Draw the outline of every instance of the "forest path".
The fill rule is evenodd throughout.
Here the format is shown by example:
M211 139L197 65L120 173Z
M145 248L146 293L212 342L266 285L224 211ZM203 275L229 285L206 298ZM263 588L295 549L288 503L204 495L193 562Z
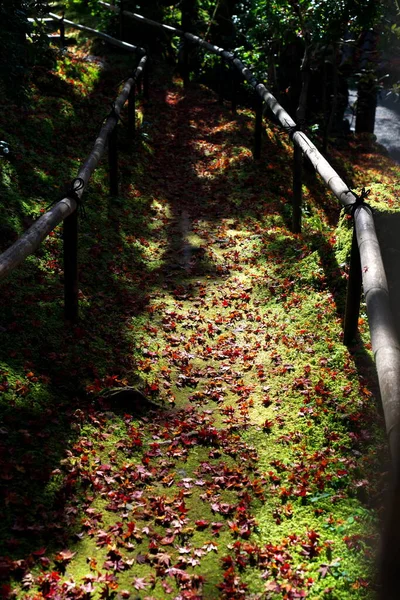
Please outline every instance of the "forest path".
M336 591L348 588L352 596L363 593L362 564L352 557L353 545L344 540L370 535L363 504L370 459L363 432L376 417L372 395L341 339L339 270L334 257L332 234L319 202L332 206L326 196L310 188L308 200L321 221L318 231L305 221L304 236L291 234L282 215L291 192L287 142L270 127L263 160L255 163L251 155L253 122L249 112L241 111L235 120L210 91L197 86L184 91L178 79L173 86L153 89L140 134L150 151L144 172L130 184L133 197L148 197L153 221L153 239L148 247L152 287L144 313L131 321L129 339L136 351L136 368L147 395L165 402L165 408L139 422L125 416L126 433L107 462L107 477L101 478L102 495L112 498L102 508L136 524L128 542L139 543L134 567L138 589L143 583L152 597L248 598L281 597L290 589L289 597L299 597L306 591L316 598L334 581ZM108 531L108 545L126 540L126 525ZM108 411L103 427L111 436L115 426ZM342 578L335 573L342 561L351 574ZM97 544L97 552L107 561L106 546ZM361 443L365 458L361 466L356 456ZM121 476L121 451L129 460ZM133 575L117 574L121 586Z
M292 234L288 228L291 179L288 140L269 125L262 160L255 162L251 153L253 122L250 111L241 110L235 120L210 91L198 85L184 91L178 78L171 84L155 80L137 137L135 153L122 161L121 197L108 205L107 227L117 227L120 238L109 263L110 281L95 292L76 335L85 340L92 323L106 332L108 346L115 327L121 342L115 350L120 373L107 384L136 384L161 407L157 412L139 415L136 407L114 405L111 399L95 400L88 414L74 413L77 436L60 468L51 476L62 483L63 512L67 523L74 523L75 542L63 535L64 545L51 558L55 570L50 572L41 552L30 554L36 562L31 585L51 598L80 598L87 594L121 598L135 597L136 590L147 598L203 599L326 598L366 598L369 591L368 570L374 511L370 499L378 495L376 441L380 435L375 401L357 360L342 343L341 315L344 287L335 256L333 228L334 204L318 183L311 179L305 193L306 211L303 235ZM131 231L119 220L130 212L143 215L142 227ZM140 255L141 271L121 253L124 246ZM90 261L84 267L83 289L90 274ZM105 378L86 387L97 393ZM121 303L118 323L110 312ZM19 596L29 598L31 593L19 587ZM89 250L99 256L100 243ZM94 352L104 350L93 342Z

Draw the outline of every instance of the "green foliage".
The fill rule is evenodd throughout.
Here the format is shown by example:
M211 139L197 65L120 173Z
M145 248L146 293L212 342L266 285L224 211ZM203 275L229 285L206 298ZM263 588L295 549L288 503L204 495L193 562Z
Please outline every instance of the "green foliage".
M26 43L25 39L30 30L25 13L13 3L9 2L0 4L0 83L3 89L0 90L4 96L6 86L12 95L19 95L26 75L26 64L25 53ZM13 88L10 87L13 82Z
M0 5L0 97L21 102L26 97L30 75L33 67L38 64L52 65L52 56L49 50L49 41L39 20L33 24L29 23L28 17L39 17L45 13L45 3L41 0L4 0Z
M397 0L390 0L386 5L383 23L383 31L380 37L380 49L382 53L384 62L384 68L379 72L384 81L385 87L391 89L395 94L400 95L400 72L398 60L400 49L400 12Z
M381 13L382 8L381 3L374 0L367 0L361 3L354 0L300 0L247 0L244 2L238 3L236 21L239 33L245 36L248 42L259 41L270 42L277 36L281 39L288 39L303 34L304 27L311 31L314 41L339 41L343 31L347 28L354 32L370 28L376 23Z

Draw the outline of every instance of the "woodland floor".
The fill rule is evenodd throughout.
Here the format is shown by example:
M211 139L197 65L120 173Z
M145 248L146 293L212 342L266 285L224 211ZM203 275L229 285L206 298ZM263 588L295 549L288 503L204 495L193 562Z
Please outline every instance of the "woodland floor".
M291 149L286 136L267 123L261 161L252 160L253 113L242 108L235 119L210 90L195 83L184 91L181 80L166 68L154 69L148 103L140 99L137 136L132 144L126 137L126 123L119 124L121 143L121 192L117 199L108 197L105 164L96 172L86 195L87 219L81 219L80 278L81 319L77 327L63 323L61 230L57 230L2 286L0 377L0 502L2 508L0 566L4 597L31 599L147 598L202 599L269 598L358 599L374 597L378 521L384 487L385 439L365 317L360 318L360 336L349 351L342 343L342 322L350 228L348 216L340 219L336 201L310 173L305 175L302 235L290 233ZM91 145L127 68L114 60L112 68L103 68L104 60L88 62L86 50L61 57L56 71L37 73L33 103L23 116L11 110L0 124L0 136L10 142L14 159L1 164L0 190L5 200L2 244L5 248L61 193L60 184L73 178ZM331 150L331 160L353 187L371 186L373 201L396 210L399 170L370 140L350 139ZM161 406L154 412L104 399L104 389L134 385Z

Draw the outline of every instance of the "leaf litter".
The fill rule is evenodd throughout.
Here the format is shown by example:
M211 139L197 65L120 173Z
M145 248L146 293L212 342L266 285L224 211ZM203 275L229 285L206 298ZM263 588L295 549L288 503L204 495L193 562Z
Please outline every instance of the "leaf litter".
M1 475L4 505L12 509L3 533L4 549L0 561L4 597L31 599L135 598L138 592L142 598L368 598L373 596L377 522L381 501L381 464L385 456L382 420L373 398L374 381L363 324L357 355L343 347L341 322L346 272L339 268L335 257L336 234L329 221L335 209L330 198L310 178L306 194L310 214L304 214L304 235L291 234L288 227L290 197L290 148L269 125L260 162L251 161L252 115L241 109L235 121L208 90L196 85L184 92L177 79L165 90L154 81L151 103L142 106L145 116L134 147L136 157L123 153L121 194L113 206L98 188L101 205L92 223L83 223L82 278L82 318L77 326L38 342L47 371L42 374L33 352L5 356L1 366L2 388L12 406L3 414ZM151 402L144 413L113 402L106 390L136 385ZM38 435L54 459L45 472L39 469L32 436ZM40 486L43 501L30 506L28 489L20 481L27 476ZM29 306L25 317L16 309L4 318L7 327L31 314ZM56 387L65 387L57 408L51 399ZM26 341L34 345L35 324ZM70 436L60 433L68 419ZM45 428L38 427L47 405ZM119 236L106 237L113 226ZM62 448L53 449L58 434ZM67 364L71 369L70 378L63 373ZM99 272L91 268L99 260Z

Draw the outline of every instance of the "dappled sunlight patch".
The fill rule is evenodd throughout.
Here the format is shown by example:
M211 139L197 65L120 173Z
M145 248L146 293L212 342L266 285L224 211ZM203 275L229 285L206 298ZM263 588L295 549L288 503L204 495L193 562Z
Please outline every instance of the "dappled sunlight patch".
M212 135L216 133L223 132L227 132L234 131L238 128L235 121L228 122L230 121L223 123L222 123L212 128L211 129L208 135Z
M166 94L165 99L166 103L172 106L176 106L178 103L182 101L182 94L179 92L170 91Z
M67 52L63 54L62 58L58 62L55 72L60 78L72 86L77 93L83 96L90 94L99 79L103 64L101 59L88 62L86 55L80 56L74 53Z

